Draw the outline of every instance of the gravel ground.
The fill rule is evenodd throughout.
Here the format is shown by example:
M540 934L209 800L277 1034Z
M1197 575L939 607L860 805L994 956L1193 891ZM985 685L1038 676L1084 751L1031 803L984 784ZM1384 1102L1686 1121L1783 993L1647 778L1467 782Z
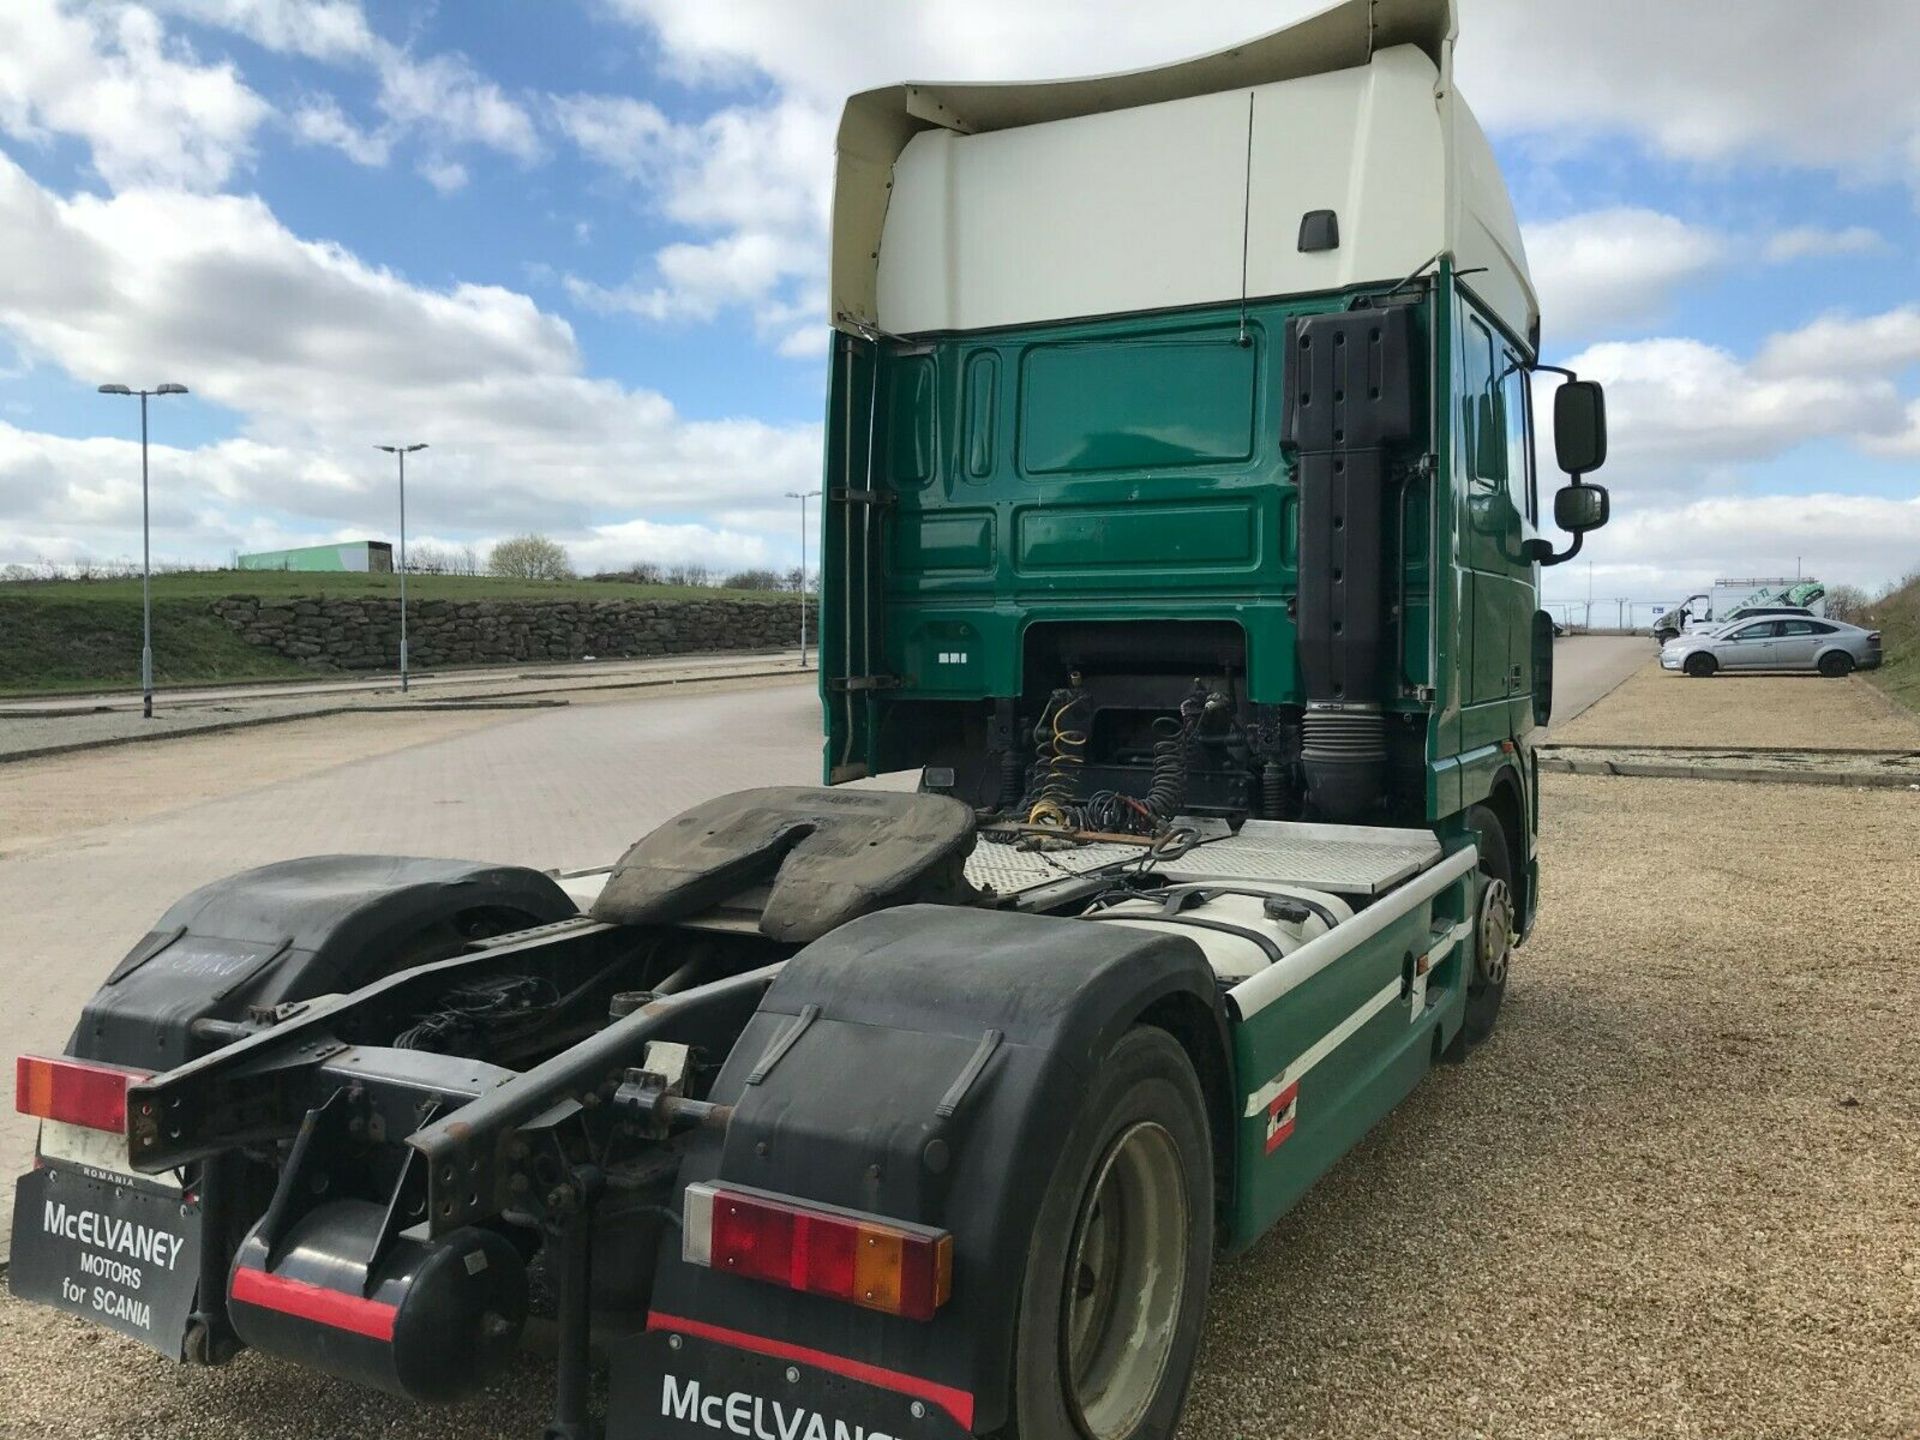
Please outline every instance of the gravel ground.
M1521 954L1499 1034L1463 1068L1438 1071L1250 1254L1222 1269L1184 1435L1209 1440L1327 1437L1920 1437L1920 1045L1912 1021L1920 1002L1920 796L1906 793L1548 775L1544 784L1546 904L1539 930ZM140 1440L189 1433L319 1440L349 1435L489 1440L538 1434L550 1392L543 1367L528 1361L476 1402L449 1413L398 1406L251 1354L223 1372L181 1371L74 1320L0 1300L0 1435ZM1829 857L1816 885L1794 881L1809 854Z
M1551 775L1543 781L1544 918L1518 962L1499 1034L1463 1068L1438 1072L1216 1288L1208 1358L1186 1425L1189 1436L1920 1436L1920 1046L1911 1019L1920 997L1920 797L1910 793ZM1828 857L1815 884L1800 882L1808 854Z
M1663 671L1652 657L1646 665L1595 706L1552 732L1555 743L1625 743L1645 745L1712 745L1801 749L1820 747L1910 749L1920 745L1920 721L1858 675L1840 681L1800 675L1719 675L1703 681Z

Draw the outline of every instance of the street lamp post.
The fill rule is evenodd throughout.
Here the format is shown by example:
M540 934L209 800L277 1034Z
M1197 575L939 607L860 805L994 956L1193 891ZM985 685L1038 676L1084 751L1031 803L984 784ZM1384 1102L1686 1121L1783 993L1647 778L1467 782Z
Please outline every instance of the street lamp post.
M405 446L387 445L375 445L376 449L395 455L398 461L399 483L399 526L400 549L399 560L400 584L400 680L403 694L409 691L409 671L407 625L405 486L405 455L429 448L424 442Z
M800 500L800 562L798 591L800 604L799 639L800 649L800 668L804 669L807 664L807 637L806 626L807 604L807 535L806 506L807 499L821 495L820 489L806 492L786 492L786 497Z
M143 551L143 637L141 663L141 680L143 696L143 717L151 720L153 712L153 676L152 653L149 486L148 473L148 396L186 394L188 387L175 383L164 383L152 389L134 390L123 384L104 384L98 387L99 393L124 396L139 395L141 414Z

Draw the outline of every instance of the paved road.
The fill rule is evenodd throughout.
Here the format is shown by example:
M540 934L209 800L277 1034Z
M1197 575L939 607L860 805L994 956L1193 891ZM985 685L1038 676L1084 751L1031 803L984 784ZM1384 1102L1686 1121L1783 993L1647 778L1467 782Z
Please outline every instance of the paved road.
M702 798L754 784L817 782L819 775L818 703L810 684L794 683L726 692L657 694L644 699L511 715L495 725L67 837L0 861L0 996L0 1057L62 1047L83 1002L107 972L176 899L197 886L254 865L309 854L356 851L470 858L564 870L606 864L653 826ZM1647 657L1647 643L1584 636L1559 642L1558 681L1569 706L1589 704ZM14 1173L31 1143L31 1126L8 1107L0 1116L0 1180ZM167 765L174 746L151 746L152 764ZM11 1208L11 1186L0 1185L0 1219ZM5 775L0 773L0 827L5 825Z
M1644 636L1573 636L1556 641L1554 653L1555 692L1552 722L1561 726L1579 715L1658 655L1650 639Z

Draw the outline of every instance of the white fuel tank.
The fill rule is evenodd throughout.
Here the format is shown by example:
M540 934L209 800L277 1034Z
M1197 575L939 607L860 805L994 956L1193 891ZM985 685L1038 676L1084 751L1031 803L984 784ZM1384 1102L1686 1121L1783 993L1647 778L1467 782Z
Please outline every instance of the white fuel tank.
M1237 880L1233 881L1174 884L1114 901L1103 897L1081 914L1083 919L1182 935L1199 945L1223 983L1234 984L1251 977L1319 935L1352 918L1353 910L1334 894L1297 886Z

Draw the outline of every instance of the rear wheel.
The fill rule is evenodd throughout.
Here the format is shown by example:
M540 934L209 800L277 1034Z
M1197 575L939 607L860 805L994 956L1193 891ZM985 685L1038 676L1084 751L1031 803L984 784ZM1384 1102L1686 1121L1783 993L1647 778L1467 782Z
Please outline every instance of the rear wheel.
M1713 655L1703 652L1697 652L1688 656L1684 664L1685 674L1695 678L1704 678L1712 676L1718 669L1717 659Z
M1493 1034L1504 995L1518 923L1515 899L1513 859L1503 823L1490 808L1476 805L1468 811L1468 823L1475 833L1482 882L1473 923L1473 968L1468 983L1463 1038L1468 1046L1480 1044Z
M1851 655L1844 651L1835 650L1821 656L1818 665L1819 674L1827 678L1844 678L1854 669L1854 663Z
M1213 1161L1204 1097L1186 1051L1163 1030L1138 1026L1119 1042L1095 1075L1038 1209L1021 1292L1015 1338L1012 1413L1003 1435L1009 1440L1161 1440L1172 1435L1185 1400L1204 1318L1213 1242Z

